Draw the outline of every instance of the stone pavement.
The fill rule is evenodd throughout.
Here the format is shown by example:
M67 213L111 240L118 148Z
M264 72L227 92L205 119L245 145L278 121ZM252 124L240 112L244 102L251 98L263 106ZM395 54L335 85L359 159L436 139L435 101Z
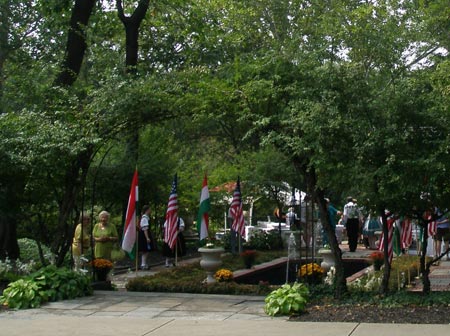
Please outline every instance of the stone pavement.
M153 336L189 335L204 336L218 336L234 334L250 336L277 335L339 336L350 335L354 336L373 335L406 335L413 336L428 333L433 335L448 333L448 325L373 324L359 323L333 323L289 322L287 317L268 317L263 311L264 297L244 296L189 294L171 293L154 293L108 292L96 291L93 296L45 304L41 308L15 311L7 311L0 313L0 336L32 335L37 336L76 336L80 335L105 336L117 335L138 336L146 335Z
M116 275L113 280L120 291L95 291L93 296L44 304L41 308L15 311L0 311L0 336L21 336L26 335L41 336L111 336L115 335L138 336L178 336L182 335L209 336L223 336L233 334L249 336L279 335L338 336L406 335L410 336L448 334L449 325L443 324L434 325L402 324L337 323L317 322L290 322L287 317L269 317L264 312L264 297L257 296L209 295L202 294L126 292L123 288L128 278L160 271L163 267L159 266L147 271L132 272ZM442 261L439 266L433 268L430 278L450 282L450 262ZM432 277L437 270L438 276ZM351 256L356 257L357 252Z

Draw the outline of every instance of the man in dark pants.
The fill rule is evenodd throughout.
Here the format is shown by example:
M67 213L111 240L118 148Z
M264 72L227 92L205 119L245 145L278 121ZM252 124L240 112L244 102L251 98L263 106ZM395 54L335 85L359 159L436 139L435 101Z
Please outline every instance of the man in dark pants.
M355 200L351 197L347 197L347 202L344 207L343 217L343 221L346 227L350 252L355 252L357 245L359 232L360 222L360 213Z

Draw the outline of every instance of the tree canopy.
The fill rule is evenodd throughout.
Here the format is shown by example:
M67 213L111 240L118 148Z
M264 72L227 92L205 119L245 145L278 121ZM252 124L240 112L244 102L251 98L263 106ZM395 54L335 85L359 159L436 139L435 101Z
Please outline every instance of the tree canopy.
M29 223L39 223L41 241L49 240L49 232L60 238L51 241L61 263L68 249L78 213L92 206L108 209L120 218L125 209L132 172L139 166L144 200L153 204L162 218L172 176L176 171L180 177L180 202L187 217L195 217L202 176L208 171L210 186L223 184L242 176L247 182L249 192L264 195L269 186L281 186L283 181L306 189L321 204L325 195L334 195L336 204L344 194L358 195L367 207L379 211L388 208L403 215L427 207L420 195L428 194L428 203L448 208L450 191L448 175L450 161L449 102L449 9L446 1L362 1L320 2L304 0L276 1L187 1L35 1L25 4L15 0L0 0L0 136L2 217L7 231L0 233L0 257L17 255L17 246L11 246L6 238L29 234L25 229ZM220 222L222 217L219 210L212 219Z

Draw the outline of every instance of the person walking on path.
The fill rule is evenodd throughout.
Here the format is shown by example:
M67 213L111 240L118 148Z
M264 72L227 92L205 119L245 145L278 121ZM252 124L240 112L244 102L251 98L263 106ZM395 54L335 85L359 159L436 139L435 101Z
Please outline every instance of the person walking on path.
M332 204L329 198L325 198L326 206L327 211L329 216L330 225L335 233L336 235L336 227L337 223L336 221L336 217L341 215L341 211L337 210ZM329 245L329 241L328 236L323 227L322 228L322 246ZM339 242L339 238L337 237L338 242Z
M435 242L435 257L439 257L442 252L442 240L444 240L444 251L447 251L449 247L450 233L450 223L448 217L444 215L444 214L440 209L436 208L435 210L438 218L436 220L437 229L436 233L433 238ZM450 259L447 253L446 260L450 260Z
M348 239L349 248L350 252L355 252L357 247L358 239L360 228L360 220L361 216L356 201L351 197L347 197L347 202L344 207L343 216L343 223L346 228Z

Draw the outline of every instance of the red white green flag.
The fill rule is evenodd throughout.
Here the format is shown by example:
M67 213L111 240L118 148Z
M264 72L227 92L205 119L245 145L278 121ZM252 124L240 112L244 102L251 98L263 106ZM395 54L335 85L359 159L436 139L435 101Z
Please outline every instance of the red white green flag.
M200 198L200 203L198 216L197 221L197 229L199 233L199 239L202 240L208 238L209 217L208 213L210 209L210 200L208 186L206 173L203 180L201 193Z
M136 205L138 201L138 173L137 169L136 169L132 180L127 209L126 218L122 243L122 249L127 252L133 260L135 255L136 231Z

